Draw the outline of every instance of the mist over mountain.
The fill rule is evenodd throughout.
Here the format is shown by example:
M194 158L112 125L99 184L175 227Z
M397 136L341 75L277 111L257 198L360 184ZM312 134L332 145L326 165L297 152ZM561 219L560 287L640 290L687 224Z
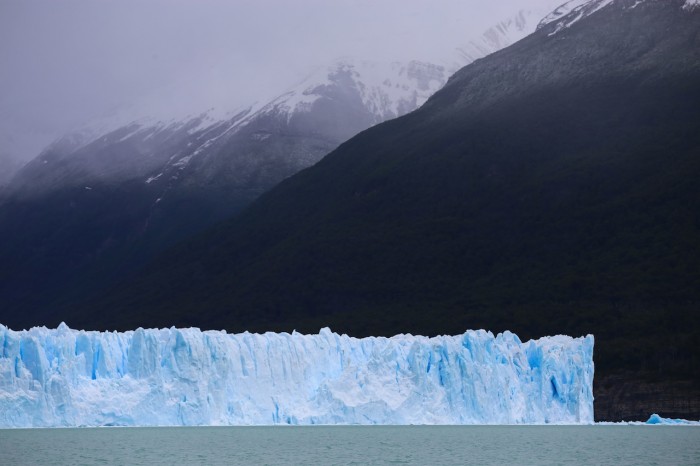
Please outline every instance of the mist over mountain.
M188 105L159 107L157 97L108 118L99 119L58 139L19 171L0 193L0 296L4 315L24 315L36 323L59 318L62 312L137 269L159 251L238 212L258 196L282 180L315 163L342 142L373 125L415 110L443 85L458 66L503 47L533 31L542 17L533 11L519 11L444 55L450 58L440 64L417 61L377 61L345 57L326 64L266 102L237 107L222 102L219 107L199 110Z
M321 322L349 334L451 333L460 328L510 329L525 337L553 333L596 334L597 418L634 418L661 402L665 411L697 418L698 354L700 285L700 229L694 207L699 205L700 147L700 10L687 1L593 0L541 24L537 32L514 45L460 70L420 110L377 126L351 139L316 165L284 181L235 218L164 253L136 278L124 283L71 316L70 325L97 328L127 328L177 325L244 330L315 331ZM615 404L615 397L629 397L633 402Z
M340 56L352 56L375 61L434 61L437 52L450 56L452 48L521 9L537 10L541 17L558 4L557 0L529 0L526 7L521 0L443 0L438 8L428 0L339 0L332 2L316 0L265 0L261 2L213 0L125 0L118 2L27 0L8 0L0 5L0 131L0 146L11 150L12 156L26 162L36 156L43 147L70 131L107 116L123 114L125 110L147 108L148 112L134 111L132 118L156 115L173 118L219 106L244 107L256 102L267 102L291 84L304 78L312 67L323 66Z

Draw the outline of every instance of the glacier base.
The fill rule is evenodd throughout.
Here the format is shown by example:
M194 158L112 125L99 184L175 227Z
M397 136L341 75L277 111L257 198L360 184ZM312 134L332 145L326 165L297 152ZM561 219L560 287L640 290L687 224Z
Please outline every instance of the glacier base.
M593 336L574 338L561 335L523 342L511 332L495 335L485 331L468 331L462 335L432 337L406 335L357 339L322 329L318 335L304 335L296 333L236 334L195 329L156 329L119 332L75 331L62 324L56 330L39 327L17 332L0 325L0 427L334 424L496 424L593 423Z

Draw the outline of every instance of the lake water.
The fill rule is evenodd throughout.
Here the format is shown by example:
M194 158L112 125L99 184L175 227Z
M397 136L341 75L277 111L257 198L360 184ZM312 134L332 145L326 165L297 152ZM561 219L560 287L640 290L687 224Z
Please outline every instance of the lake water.
M0 430L0 465L194 465L290 465L362 465L369 464L382 465L413 464L417 465L504 464L688 465L700 465L700 427L638 426L598 426L435 426L347 427L193 427L171 428L107 428Z

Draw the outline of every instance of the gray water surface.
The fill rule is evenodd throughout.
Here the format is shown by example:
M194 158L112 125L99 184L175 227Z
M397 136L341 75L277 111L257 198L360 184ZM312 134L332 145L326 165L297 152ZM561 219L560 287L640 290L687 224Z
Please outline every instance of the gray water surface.
M0 465L290 465L385 465L408 464L421 465L502 464L552 465L569 464L622 465L700 465L700 427L640 426L417 426L349 427L192 427L170 428L108 428L0 430Z

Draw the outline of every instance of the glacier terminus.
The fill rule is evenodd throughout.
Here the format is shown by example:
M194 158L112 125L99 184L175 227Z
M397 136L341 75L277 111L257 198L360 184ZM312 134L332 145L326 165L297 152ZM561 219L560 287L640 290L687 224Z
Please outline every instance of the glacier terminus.
M562 336L545 337L523 343L514 333L493 334L484 330L468 331L462 335L429 337L407 335L355 338L322 329L316 336L296 333L235 334L195 329L155 329L120 332L76 331L62 323L56 330L39 327L17 332L0 325L0 427L224 425L317 424L494 424L593 423L593 335L577 338Z

